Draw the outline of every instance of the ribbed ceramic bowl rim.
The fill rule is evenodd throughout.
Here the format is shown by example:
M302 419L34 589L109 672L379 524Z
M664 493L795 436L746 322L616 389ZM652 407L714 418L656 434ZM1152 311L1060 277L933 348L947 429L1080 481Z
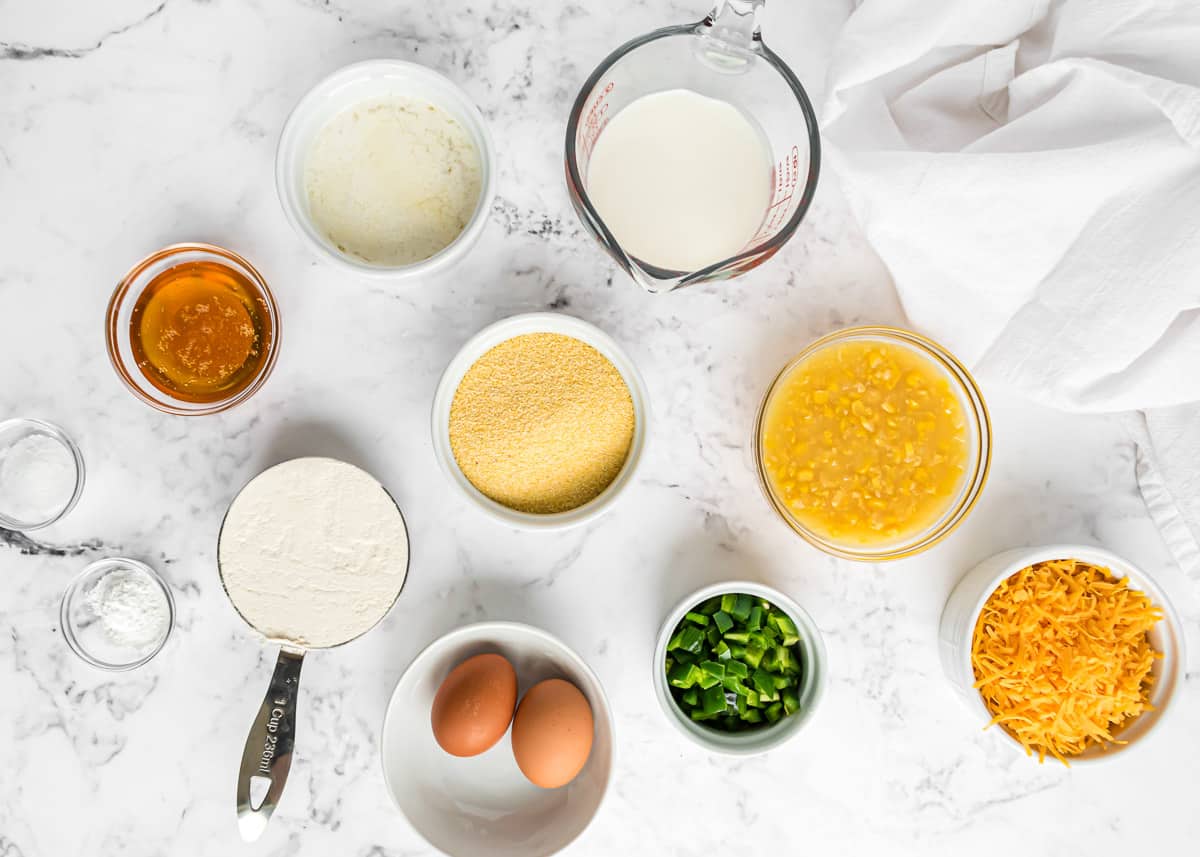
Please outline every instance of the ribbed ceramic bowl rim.
M60 603L60 626L64 638L73 652L90 665L111 672L122 672L132 670L149 662L161 651L174 630L176 618L176 606L170 587L152 567L140 561L123 557L111 557L92 562L79 572L65 591ZM115 664L99 660L86 651L78 640L69 617L69 606L82 581L96 570L105 566L118 567L127 566L136 568L148 574L164 594L168 609L167 628L158 644L146 655L135 661L124 664Z
M950 535L966 518L978 500L986 483L991 461L991 424L985 401L977 384L966 367L945 348L931 339L905 329L887 326L858 326L838 330L821 337L810 344L784 366L769 385L758 410L753 441L759 482L768 502L791 529L819 550L840 558L861 561L889 561L921 553ZM914 346L941 367L957 384L969 418L974 420L978 440L970 470L964 478L960 497L935 524L913 535L911 539L877 549L840 545L815 533L796 521L773 491L765 468L763 445L763 425L767 408L778 385L797 365L820 349L833 343L854 338L871 338Z
M278 355L282 330L279 311L275 299L264 278L248 260L231 250L203 242L189 242L169 245L149 255L134 265L118 284L110 300L106 315L106 346L111 363L125 386L141 401L162 412L183 416L202 416L223 412L247 400L264 385L275 365ZM209 254L222 262L233 262L245 270L261 293L270 316L272 334L263 366L251 384L233 397L202 405L175 399L152 385L135 367L126 366L120 355L118 340L128 341L129 329L117 330L121 303L135 285L144 289L149 282L140 282L140 278L151 265L169 257L190 252Z
M64 518L76 505L82 493L85 482L85 466L81 451L72 438L60 426L47 421L35 418L18 417L0 421L0 434L8 428L20 425L25 425L35 428L41 433L49 435L64 445L72 456L76 470L75 483L70 499L58 512L46 520L39 522L24 522L7 516L0 509L0 526L20 532L29 532L49 526Z
M686 737L707 750L728 755L745 756L764 753L794 739L811 720L823 697L828 677L828 656L821 633L809 614L793 599L773 587L747 580L730 580L712 584L694 591L679 601L666 616L660 628L654 649L652 668L656 696L667 719ZM729 593L742 593L767 599L791 618L809 639L809 645L805 647L805 670L816 675L807 706L804 710L758 729L737 733L727 733L705 727L690 720L679 707L671 693L666 679L665 658L670 637L687 612L709 598Z
M489 128L481 112L463 89L447 77L424 65L403 60L386 58L360 61L335 70L309 89L295 105L284 124L276 149L275 168L276 191L286 218L294 230L321 259L361 276L379 279L406 279L439 270L457 260L477 241L486 225L495 196L495 149ZM449 92L471 125L468 130L479 144L481 179L479 197L471 217L458 235L446 246L428 258L405 265L375 265L336 251L322 236L308 213L304 201L294 198L291 188L293 177L291 158L296 155L301 171L307 154L293 151L299 144L295 139L301 125L322 98L342 85L357 79L368 79L389 70L427 80ZM436 100L414 91L414 97L432 103Z
M388 699L380 732L378 756L386 788L393 805L408 822L408 815L398 798L389 778L385 757L385 748L393 706L393 698L410 671L427 665L423 663L434 649L454 644L460 637L469 638L486 634L497 628L504 628L530 634L558 648L567 659L573 662L578 670L589 678L597 691L609 732L609 772L592 816L560 851L564 850L583 835L603 809L610 791L618 753L615 721L607 694L598 675L578 653L555 635L539 627L521 622L506 620L484 620L455 628L432 640L418 652L398 678ZM410 827L427 842L415 825L409 822Z
M519 529L536 530L561 529L589 522L609 509L623 490L630 484L642 458L647 439L650 410L646 388L636 366L626 352L614 339L594 325L573 316L552 312L533 312L508 317L492 323L471 337L448 364L438 383L431 410L432 439L435 453L443 471L462 493L492 518ZM462 471L455 458L449 441L449 415L453 398L466 372L488 349L481 345L495 338L492 346L521 335L538 332L563 334L591 345L609 360L620 373L631 396L635 419L634 436L622 468L602 492L583 505L563 512L542 514L518 511L491 499L474 486ZM509 335L502 335L507 329L513 329Z
M1176 686L1181 668L1186 662L1184 629L1180 618L1166 593L1152 576L1135 563L1104 548L1078 544L1052 544L1004 552L1016 555L995 574L975 603L970 615L969 630L959 651L960 664L966 662L968 673L974 673L971 658L975 628L984 607L1001 583L1022 569L1039 562L1061 559L1075 559L1104 566L1119 577L1128 576L1133 587L1149 595L1153 604L1162 610L1164 622L1173 638L1171 645ZM1134 741L1114 751L1110 750L1091 755L1068 757L1071 767L1110 761L1157 732L1166 716L1177 688L1173 686L1156 709L1156 717ZM991 722L992 716L978 691L972 694L970 707L985 726ZM998 732L1003 743L1015 749L1023 756L1027 756L1025 747L1004 728L997 725L988 730ZM1047 762L1054 758L1048 755Z

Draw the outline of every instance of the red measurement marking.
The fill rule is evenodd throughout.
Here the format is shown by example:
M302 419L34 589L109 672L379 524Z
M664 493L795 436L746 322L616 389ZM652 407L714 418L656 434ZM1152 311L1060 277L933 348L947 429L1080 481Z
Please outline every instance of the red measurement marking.
M577 147L580 152L580 168L584 168L591 155L599 135L607 123L609 104L608 97L615 87L614 82L609 81L594 98L585 118L584 122L577 136Z
M799 150L797 146L793 146L789 153L773 168L773 188L771 202L765 214L763 223L743 250L748 249L774 237L788 220L794 208L791 204L799 181Z

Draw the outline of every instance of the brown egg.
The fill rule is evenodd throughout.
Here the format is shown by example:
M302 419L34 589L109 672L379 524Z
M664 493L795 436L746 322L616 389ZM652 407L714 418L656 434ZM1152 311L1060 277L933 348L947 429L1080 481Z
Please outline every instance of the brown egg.
M447 753L462 757L478 755L493 746L503 737L512 719L517 696L517 680L515 671L509 661L499 654L482 654L471 657L454 667L443 681L435 696L431 711L431 723L435 740Z
M512 743L514 757L523 774L535 785L544 788L556 788L566 785L578 775L587 761L593 741L593 715L585 696L572 683L559 679L549 679L539 683L526 692L519 705L513 722Z

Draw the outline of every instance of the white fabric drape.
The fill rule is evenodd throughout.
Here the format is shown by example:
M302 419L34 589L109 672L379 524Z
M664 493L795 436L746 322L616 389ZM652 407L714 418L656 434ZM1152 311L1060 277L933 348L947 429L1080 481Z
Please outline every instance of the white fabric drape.
M1139 447L1138 476L1148 507L1182 566L1200 570L1200 131L1200 1L1181 0L864 0L848 19L833 50L824 123L828 157L866 234L890 270L912 324L944 342L982 375L1004 378L1041 402L1063 409L1092 412L1125 411Z

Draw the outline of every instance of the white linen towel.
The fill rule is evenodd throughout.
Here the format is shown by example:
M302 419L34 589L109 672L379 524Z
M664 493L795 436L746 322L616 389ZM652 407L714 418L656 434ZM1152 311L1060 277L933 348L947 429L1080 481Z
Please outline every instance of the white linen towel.
M910 321L950 347L981 374L1002 377L1036 399L1058 408L1094 412L1126 411L1139 449L1137 477L1149 510L1183 569L1200 573L1200 139L1200 1L1184 0L864 0L848 19L833 50L824 120L828 157L866 234L890 270Z

